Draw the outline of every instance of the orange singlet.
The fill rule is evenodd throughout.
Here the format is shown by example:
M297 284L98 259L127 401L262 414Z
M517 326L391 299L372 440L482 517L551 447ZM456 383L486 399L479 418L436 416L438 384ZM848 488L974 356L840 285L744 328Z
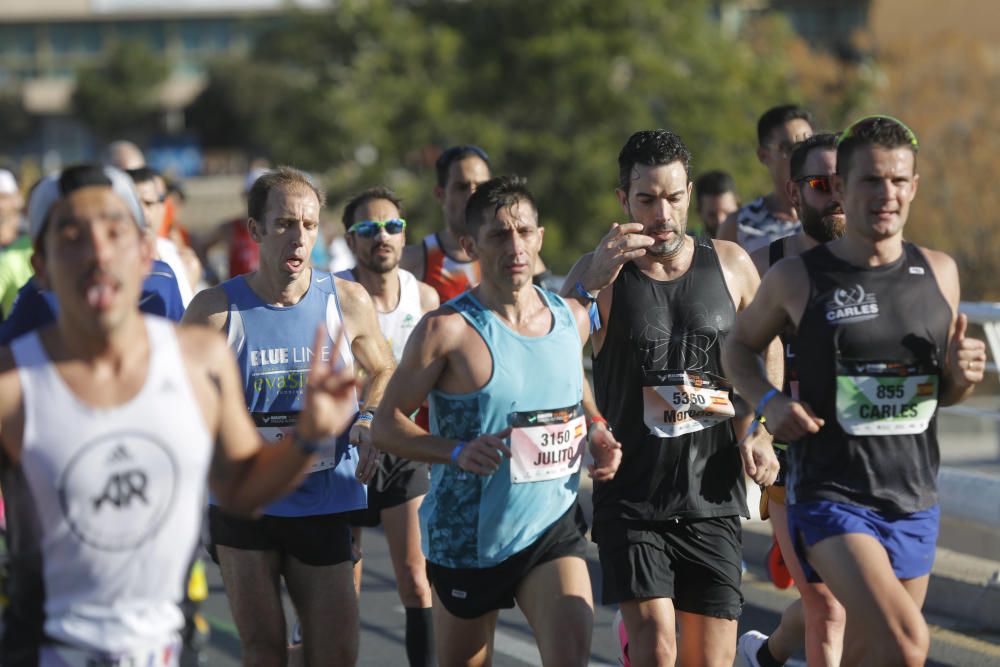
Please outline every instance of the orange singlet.
M438 293L442 303L459 295L468 289L477 285L480 281L480 268L477 261L461 262L447 255L440 243L436 233L425 237L422 243L424 251L424 272L422 280L434 288Z

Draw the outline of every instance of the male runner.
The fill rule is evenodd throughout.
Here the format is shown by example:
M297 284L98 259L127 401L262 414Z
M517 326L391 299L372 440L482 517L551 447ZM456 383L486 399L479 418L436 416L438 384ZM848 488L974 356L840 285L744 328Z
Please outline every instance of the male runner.
M164 319L141 315L137 306L143 276L149 270L150 248L142 236L143 215L128 176L114 168L83 165L44 179L33 192L28 205L37 271L53 288L61 304L57 324L16 340L11 348L0 349L0 465L7 502L11 573L0 663L9 666L65 667L69 665L177 665L182 614L178 606L191 556L197 545L205 478L219 501L234 512L250 512L288 489L315 458L319 441L351 423L354 380L349 370L338 370L315 355L308 380L309 388L295 435L279 445L264 446L242 407L238 374L222 337L201 327L174 327Z
M735 656L737 619L741 610L741 516L748 516L743 469L758 483L770 485L779 469L769 439L758 434L737 446L737 435L747 431L749 415L734 421L736 411L721 363L721 345L737 315L752 300L759 280L748 255L734 243L689 237L686 231L690 194L690 153L678 136L663 129L633 133L619 154L618 200L631 223L613 227L595 251L576 264L563 291L595 301L603 325L593 337L595 391L599 407L624 448L621 466L613 480L595 482L593 539L598 543L603 576L603 603L620 605L629 642L627 656L633 665L673 665L679 654L681 664L731 665ZM683 630L678 653L675 634L675 611ZM776 342L772 354L781 355Z
M300 620L306 664L353 664L358 655L358 600L353 583L349 526L344 512L366 507L365 484L371 477L378 459L370 449L370 422L393 367L391 352L381 334L371 300L362 287L310 268L309 256L316 239L324 196L302 172L286 167L266 173L253 184L248 199L248 220L254 240L260 244L260 269L199 293L185 314L185 321L202 322L225 332L239 362L247 406L264 437L281 440L295 423L309 361L305 337L323 322L328 346L342 327L349 342L331 353L353 368L355 359L368 376L365 408L348 434L339 439L336 453L317 462L304 482L291 494L265 508L262 517L250 520L232 516L212 504L209 511L210 532L243 648L244 665L284 664L287 655L285 621L281 603L280 580L283 576ZM359 464L358 445L364 450Z
M420 509L422 540L435 597L434 618L438 657L443 665L491 665L498 610L519 605L530 622L544 665L585 665L588 661L593 616L590 583L583 555L585 526L576 500L586 427L584 413L591 418L592 475L598 480L613 476L621 452L586 392L579 351L588 336L589 321L584 308L532 285L532 273L543 238L533 197L518 178L496 178L480 186L468 202L463 247L482 266L482 283L425 316L411 336L398 370L387 390L375 426L376 444L402 457L433 462L431 488ZM409 419L427 398L431 407L431 434Z
M702 222L705 234L711 238L717 237L720 226L730 214L735 213L740 207L739 199L733 179L729 173L718 170L713 170L700 175L694 182L695 206L698 215Z
M469 256L459 239L465 232L465 210L467 201L480 185L490 179L490 161L485 151L474 145L451 146L440 154L435 164L437 183L433 194L442 206L445 226L442 230L425 237L421 245L411 245L404 248L400 266L414 274L437 291L442 302L451 299L480 281L480 268L475 259Z
M360 592L362 564L362 527L374 527L383 523L396 578L398 592L406 614L406 648L410 666L435 664L431 607L431 593L420 543L418 510L429 485L429 468L426 463L412 462L383 451L377 472L368 487L368 508L351 514L352 533L357 561L355 565L355 584ZM407 341L423 314L437 308L439 303L436 291L398 266L405 239L406 222L402 217L399 198L387 187L375 187L364 191L349 201L344 210L343 219L347 242L357 261L355 268L336 274L340 278L360 283L374 300L381 330L391 346L396 362L400 360Z
M789 445L774 443L781 469L775 483L763 491L761 498L761 518L770 518L776 542L769 557L769 569L776 555L785 565L786 578L790 575L802 597L787 607L775 632L769 637L757 631L748 631L738 640L738 653L749 667L775 667L783 664L805 645L808 664L817 666L838 665L840 661L845 617L843 609L824 584L808 582L796 557L788 529L785 501L785 482L787 467L785 448ZM795 145L790 158L790 179L786 185L787 195L795 208L802 225L801 233L779 239L753 253L752 258L761 276L783 257L797 256L818 245L842 237L846 221L840 202L832 191L830 180L836 170L836 134L817 134ZM797 393L798 383L794 349L794 336L785 334L781 337L785 354L783 391L794 397Z
M956 264L948 255L903 241L903 230L919 183L916 170L917 140L912 131L896 119L878 116L859 120L839 137L834 188L847 216L844 237L777 263L768 273L757 298L739 320L725 347L726 366L741 392L756 404L776 438L795 444L789 448L788 526L808 578L819 574L848 612L843 665L922 665L927 658L928 629L921 614L938 535L936 408L964 400L984 375L985 344L965 337L967 319L958 314L959 282ZM800 370L798 400L782 394L760 370L759 351L786 329L796 334L796 357Z
M789 159L793 145L812 134L812 117L810 113L798 106L789 104L771 108L760 117L757 127L758 145L756 153L758 159L769 171L773 186L772 193L757 198L742 207L720 226L718 238L739 243L749 253L777 239L798 232L800 227L795 211L787 196L785 186L789 177Z

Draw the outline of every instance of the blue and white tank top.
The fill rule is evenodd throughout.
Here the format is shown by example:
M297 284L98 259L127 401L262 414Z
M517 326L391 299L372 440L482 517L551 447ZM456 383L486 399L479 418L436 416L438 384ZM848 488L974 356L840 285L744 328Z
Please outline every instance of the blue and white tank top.
M353 368L353 357L346 339L334 353L333 342L344 324L333 276L313 269L309 289L298 303L285 307L267 304L253 292L242 275L221 284L229 302L229 315L226 327L228 342L235 353L243 382L247 406L261 434L270 441L290 436L304 397L317 325L325 323L327 336L322 350L323 361L328 361L332 353L338 354L344 364ZM346 431L337 439L336 447L325 448L329 453L315 464L312 471L295 491L264 508L264 514L283 517L309 516L350 511L368 506L366 487L355 480L355 472L358 461L358 449L349 443Z
M565 409L578 409L582 396L581 343L574 316L564 300L555 294L536 288L552 314L552 328L545 336L529 337L515 333L468 291L445 304L461 314L486 343L493 361L492 377L482 389L458 396L433 389L429 396L431 432L438 435L469 441L480 435L502 431L521 415L542 415ZM466 472L454 465L432 465L431 487L420 508L422 543L428 561L453 568L490 568L533 544L575 501L579 482L579 459L566 460L566 474L537 481L518 481L518 472L506 456L495 474L486 477ZM576 444L582 447L582 418L576 418L571 434ZM582 457L582 449L574 449L573 457Z

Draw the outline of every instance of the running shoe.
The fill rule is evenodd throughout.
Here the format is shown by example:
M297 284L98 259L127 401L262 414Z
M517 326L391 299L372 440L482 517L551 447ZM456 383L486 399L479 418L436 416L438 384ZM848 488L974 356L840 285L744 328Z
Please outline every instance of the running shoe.
M767 642L768 636L754 630L745 633L739 637L737 645L737 655L742 661L745 667L761 667L757 659L757 655L761 646Z
M793 584L793 578L785 562L779 545L774 537L772 543L767 555L767 568L769 577L772 583L779 589L787 589Z
M615 644L618 648L618 663L624 667L631 667L631 663L628 654L628 638L623 618L620 609L616 611L612 626Z

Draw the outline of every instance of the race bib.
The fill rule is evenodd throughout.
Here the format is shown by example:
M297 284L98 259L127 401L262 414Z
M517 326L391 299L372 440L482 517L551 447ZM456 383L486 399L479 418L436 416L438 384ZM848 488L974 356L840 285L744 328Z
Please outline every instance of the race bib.
M67 667L178 667L181 650L180 641L174 641L164 645L124 652L105 653L54 644L42 645L40 652L40 664L61 665Z
M660 438L671 438L706 429L735 417L735 410L731 400L731 392L728 386L703 374L688 372L646 372L643 400L644 421L651 434Z
M548 411L511 413L509 420L512 430L510 435L511 463L511 480L514 484L558 479L569 476L578 472L582 464L584 441L587 433L586 422L579 405L570 408Z
M930 368L919 364L871 362L842 362L838 363L836 403L837 420L846 433L859 436L920 434L926 431L936 411L939 391L939 375Z
M276 443L286 438L294 438L294 430L297 419L298 412L285 412L263 413L254 412L252 416L258 431L267 442ZM307 472L309 474L335 467L337 462L336 453L336 439L330 438L328 444L318 453L318 458L310 467Z

